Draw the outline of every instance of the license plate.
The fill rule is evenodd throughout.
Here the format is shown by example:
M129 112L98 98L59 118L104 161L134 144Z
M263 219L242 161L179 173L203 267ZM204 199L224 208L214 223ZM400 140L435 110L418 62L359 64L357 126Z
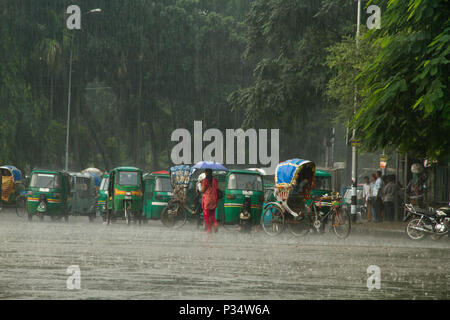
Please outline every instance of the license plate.
M172 192L168 192L168 196L173 196L173 193Z
M253 191L243 191L243 195L248 195L249 196L253 195Z
M127 200L131 200L131 196L130 195L126 195L125 198Z
M51 190L48 188L40 188L39 191L42 192L48 192Z

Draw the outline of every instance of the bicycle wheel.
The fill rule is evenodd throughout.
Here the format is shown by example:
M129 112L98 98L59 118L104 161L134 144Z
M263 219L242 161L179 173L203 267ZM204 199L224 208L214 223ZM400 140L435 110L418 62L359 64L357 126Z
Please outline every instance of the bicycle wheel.
M333 213L332 214L332 227L335 234L338 238L344 239L348 237L350 233L351 229L351 220L349 212L340 208L335 208Z
M16 203L15 207L16 209L16 213L18 217L22 217L26 215L24 214L27 214L26 203L26 197L22 196L18 196L16 199Z
M164 225L169 228L180 228L186 224L187 220L187 215L186 211L179 203L175 202L171 203L169 202L168 204L163 210L161 214L161 220Z
M304 236L308 234L311 228L311 222L310 215L306 214L297 218L293 217L287 219L286 223L290 232L294 235L297 236Z
M285 224L285 220L284 215L280 207L277 204L273 203L272 204L268 204L264 210L263 214L261 217L261 225L264 231L270 236L275 236L280 234L284 230Z

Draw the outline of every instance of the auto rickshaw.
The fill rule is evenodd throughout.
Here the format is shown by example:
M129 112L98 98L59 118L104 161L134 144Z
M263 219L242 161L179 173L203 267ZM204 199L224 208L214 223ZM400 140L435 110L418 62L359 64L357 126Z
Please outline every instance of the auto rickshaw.
M85 173L70 173L71 196L71 200L69 214L75 216L88 216L90 223L94 221L96 217L96 198L97 194L95 181L93 176L89 174Z
M102 176L102 178L98 192L97 197L97 214L102 217L104 222L106 222L106 213L107 211L106 202L108 194L109 178L109 174L106 174Z
M24 179L20 170L13 166L2 166L0 169L0 207L6 207L15 208L17 215L21 217L26 213L26 192L24 183Z
M141 224L142 220L143 190L144 186L142 172L140 169L133 167L118 167L109 172L110 177L108 186L107 209L107 224L110 225L112 218L120 218L125 219L127 225L130 225L132 220Z
M314 197L323 196L327 194L331 194L332 190L331 189L331 174L323 170L316 170L315 177L315 186L313 186L313 191L312 189L311 195Z
M170 182L169 173L163 172L157 172L144 175L143 179L144 179L145 188L143 208L143 215L148 219L160 219L161 213L166 206L169 200L173 195L173 189Z
M224 175L217 175L219 185L219 189L223 188L224 192L224 197L219 202L216 212L216 217L226 228L238 226L238 230L247 231L259 224L264 200L264 191L263 178L260 172L246 170L230 170Z
M28 192L27 203L28 220L31 221L34 216L38 216L41 222L46 214L53 220L64 218L67 223L69 218L70 198L70 176L68 173L59 171L39 170L33 170L31 174L31 179Z

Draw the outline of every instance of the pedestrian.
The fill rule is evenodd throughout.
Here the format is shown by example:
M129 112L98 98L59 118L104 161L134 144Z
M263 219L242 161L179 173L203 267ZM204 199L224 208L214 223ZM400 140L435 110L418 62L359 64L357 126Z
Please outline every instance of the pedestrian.
M417 163L412 165L411 170L413 176L406 188L406 192L409 197L411 204L416 205L424 209L424 194L427 188L425 183L427 178L425 174L424 175L424 170L421 164Z
M202 191L201 193L202 187L202 181L205 179L206 175L205 173L201 173L198 178L196 186L196 192L194 200L194 212L196 213L197 217L197 228L199 228L202 224L203 219L204 221L202 202Z
M385 216L388 221L393 222L394 220L395 209L394 208L394 203L396 195L396 187L393 180L391 176L387 176L387 183L383 190L383 201L385 212Z
M364 179L363 190L363 194L362 199L363 197L363 204L366 209L366 217L363 218L367 218L368 221L372 220L371 219L371 186L370 181L368 176L365 176Z
M382 215L381 217L383 203L382 205L382 199L383 182L381 176L382 176L381 171L377 171L374 178L376 179L372 191L372 197L373 205L372 209L373 213L373 218L374 222L382 222Z
M376 218L376 212L375 203L376 195L374 196L375 193L374 193L376 181L376 174L372 174L370 178L371 180L371 184L370 182L371 190L370 188L371 194L370 200L371 206L371 221L375 222Z
M211 169L205 169L206 177L202 182L202 194L203 192L202 205L207 235L212 232L211 224L213 224L215 233L218 231L218 224L215 218L215 210L217 206L218 200L218 182L216 178L213 178Z

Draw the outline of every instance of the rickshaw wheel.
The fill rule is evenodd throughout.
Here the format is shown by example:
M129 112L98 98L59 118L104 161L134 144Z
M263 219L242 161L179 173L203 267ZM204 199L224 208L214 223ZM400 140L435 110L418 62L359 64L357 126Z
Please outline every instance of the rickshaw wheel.
M186 223L187 219L187 214L185 209L177 202L173 202L171 203L170 203L165 207L161 213L161 221L166 227L171 228L181 228Z
M273 203L268 205L265 209L261 218L261 225L264 231L270 236L275 236L280 234L284 230L285 226L285 218L283 213L278 204Z
M26 198L22 196L18 196L16 199L16 204L15 204L17 216L22 217L27 213L26 206Z
M334 213L333 213L331 218L332 228L335 234L338 238L344 239L348 237L350 233L351 229L351 220L349 212L340 208L336 208Z

